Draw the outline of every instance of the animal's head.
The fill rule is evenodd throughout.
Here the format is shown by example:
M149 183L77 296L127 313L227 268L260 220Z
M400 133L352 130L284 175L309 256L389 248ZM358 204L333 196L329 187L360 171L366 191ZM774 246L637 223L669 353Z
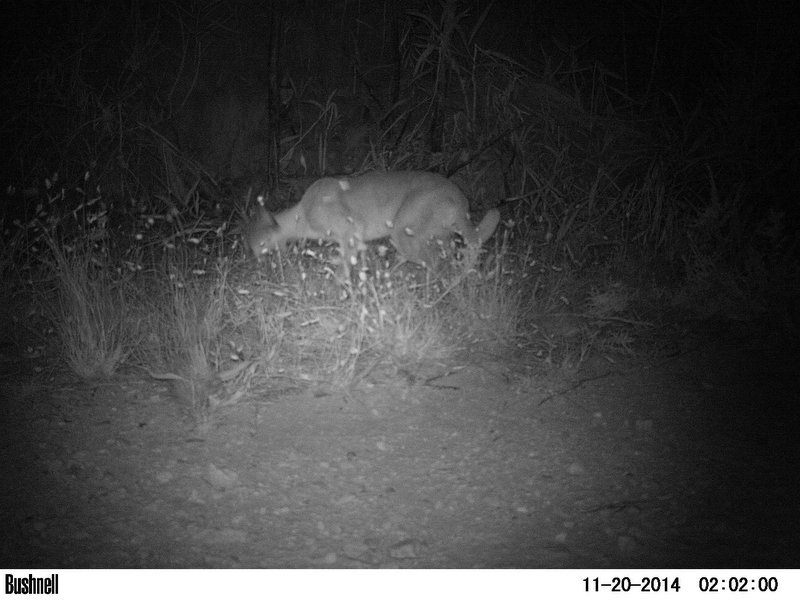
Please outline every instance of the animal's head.
M268 252L275 249L284 241L281 235L280 227L272 215L262 207L258 215L242 226L242 232L244 243L251 251L256 258L259 258Z

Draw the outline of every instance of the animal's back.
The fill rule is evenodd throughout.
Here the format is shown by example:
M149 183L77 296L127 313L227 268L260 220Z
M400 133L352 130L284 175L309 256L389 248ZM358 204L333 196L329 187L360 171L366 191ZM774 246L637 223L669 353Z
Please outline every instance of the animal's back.
M480 246L493 232L499 221L499 212L492 208L476 227L469 219L467 200L457 185L441 175L420 171L378 171L351 178L321 178L309 187L298 204L274 216L264 211L257 220L243 228L248 245L256 255L277 244L293 239L323 239L337 242L343 257L344 270L349 272L349 264L355 264L355 255L365 247L363 242L388 237L405 259L431 267L437 260L438 250L454 234L460 235L468 246Z

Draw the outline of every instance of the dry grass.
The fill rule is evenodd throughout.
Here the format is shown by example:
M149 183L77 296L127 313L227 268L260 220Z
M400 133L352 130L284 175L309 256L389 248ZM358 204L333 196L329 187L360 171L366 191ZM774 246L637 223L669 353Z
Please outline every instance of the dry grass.
M543 58L537 73L502 55L477 47L463 14L448 9L435 14L411 13L402 60L403 102L380 105L381 90L354 90L348 97L371 97L369 124L348 122L344 90L322 89L313 79L292 78L297 104L310 111L291 125L296 134L277 140L270 192L274 201L289 157L307 156L302 175L312 180L330 165L328 153L362 125L370 132L353 169L424 169L453 175L477 211L499 206L504 222L474 272L461 267L435 278L372 253L348 290L332 280L328 249L310 245L260 266L241 266L231 234L243 199L159 130L165 100L150 88L153 72L145 67L111 96L87 88L88 74L54 54L42 63L36 81L69 83L40 90L35 102L19 97L30 113L28 134L6 136L25 142L8 155L36 168L20 175L14 216L2 223L0 276L26 284L40 264L50 265L57 292L35 283L27 287L49 298L48 313L58 334L65 362L83 378L109 377L128 363L174 383L175 392L201 414L258 386L323 386L345 389L382 370L398 371L455 359L465 347L512 348L555 368L577 369L592 355L631 356L655 315L677 308L699 317L745 320L772 311L795 332L800 278L793 221L780 203L763 204L761 185L780 180L777 163L744 160L767 141L756 126L708 119L675 103L673 113L651 115L616 88L616 79L599 65ZM37 110L63 101L64 89L78 95L65 103L78 108L55 128ZM217 115L223 130L243 121L246 107L233 104ZM754 114L735 94L726 94L723 115ZM119 110L118 97L154 110ZM85 127L117 114L115 127ZM62 177L44 167L63 156ZM654 264L664 264L668 278L650 277ZM167 91L177 116L188 97L175 98ZM107 148L117 148L114 158L98 161ZM374 65L363 63L355 71L368 74ZM32 187L29 182L46 172L52 174Z
M264 364L267 373L297 381L338 388L354 385L380 366L401 369L444 361L452 357L464 343L467 335L478 338L479 332L465 325L499 304L490 302L480 305L470 304L470 300L486 300L489 294L477 295L477 273L461 278L453 287L450 282L422 277L427 282L417 283L420 273L413 267L387 271L385 259L371 256L369 268L360 269L355 286L345 288L334 282L325 268L314 268L314 259L305 255L299 258L288 256L278 259L281 278L274 282L267 273L255 269L244 276L244 281L237 289L234 328L248 341L243 345ZM442 292L450 288L445 297L461 299L457 310L453 303L443 301Z
M274 268L249 264L233 272L228 261L219 261L215 270L203 271L188 269L188 255L173 252L167 274L154 269L133 270L115 279L110 275L121 272L100 261L90 250L67 252L51 243L58 292L49 314L70 369L85 379L110 378L125 364L143 368L152 378L168 382L174 395L181 399L202 426L220 406L240 400L248 391L261 387L307 387L348 390L368 377L440 367L455 359L468 344L490 343L496 348L516 338L516 294L502 274L502 257L494 255L486 267L466 271L454 268L449 276L435 279L423 269L408 265L387 270L387 259L375 254L366 258L352 286L344 287L332 277L326 262L313 250L274 258Z
M45 310L54 325L62 347L62 356L74 373L86 380L105 379L115 374L128 357L139 339L139 329L136 322L131 320L129 309L129 282L124 278L114 279L103 258L93 253L90 248L67 249L58 245L50 239L50 248L55 262L52 266L56 284L55 302L46 305Z

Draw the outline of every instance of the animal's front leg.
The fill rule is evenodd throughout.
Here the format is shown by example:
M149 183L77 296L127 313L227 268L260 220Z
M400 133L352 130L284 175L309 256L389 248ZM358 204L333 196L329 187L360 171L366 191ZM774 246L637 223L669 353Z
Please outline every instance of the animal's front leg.
M347 235L339 241L339 247L341 263L341 273L347 283L351 282L350 277L351 269L357 266L360 259L363 259L363 255L366 250L366 244L364 243L363 236L356 231L349 231Z

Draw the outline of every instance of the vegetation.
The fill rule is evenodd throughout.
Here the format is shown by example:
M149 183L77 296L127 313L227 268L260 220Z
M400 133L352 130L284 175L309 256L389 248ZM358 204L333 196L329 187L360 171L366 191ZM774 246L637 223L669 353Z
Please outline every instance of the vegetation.
M770 96L768 106L752 106L763 98L725 92L732 81L767 64L726 65L708 88L716 110L683 105L653 85L634 97L628 84L598 64L544 56L527 65L477 43L485 17L450 0L394 16L397 30L372 30L361 52L396 41L397 57L380 66L362 59L355 41L348 56L346 84L333 85L324 71L277 63L277 48L323 24L306 23L287 6L271 15L222 14L219 3L198 4L189 14L175 2L150 15L137 9L120 22L108 18L119 6L62 5L82 26L70 41L49 40L34 53L25 45L8 76L23 84L6 87L7 103L18 107L3 134L18 143L5 167L9 192L2 217L2 273L8 305L21 296L34 298L56 335L64 363L83 379L107 378L126 368L170 381L201 418L257 387L314 387L345 390L380 374L424 377L428 364L457 365L482 353L522 353L546 366L575 369L593 355L610 360L652 351L663 330L697 319L765 323L797 334L799 275L792 209L768 190L769 181L782 182L788 162L751 155L776 135L788 97ZM396 266L390 250L373 245L349 288L338 285L330 274L331 248L314 244L298 247L259 266L245 256L236 231L261 194L272 208L297 201L297 189L322 173L362 172L373 169L428 169L453 175L478 212L499 205L504 220L473 273L457 269L438 278L409 265ZM205 83L227 32L258 16L270 35L259 61L274 69L261 78L252 72L237 93L214 97ZM237 50L245 65L254 64L251 36L240 35ZM191 136L203 125L217 137L205 147ZM124 41L102 59L103 44L113 38ZM796 56L780 62L777 48L771 57L790 73ZM174 31L182 32L179 45L163 41ZM249 72L235 69L230 81Z

